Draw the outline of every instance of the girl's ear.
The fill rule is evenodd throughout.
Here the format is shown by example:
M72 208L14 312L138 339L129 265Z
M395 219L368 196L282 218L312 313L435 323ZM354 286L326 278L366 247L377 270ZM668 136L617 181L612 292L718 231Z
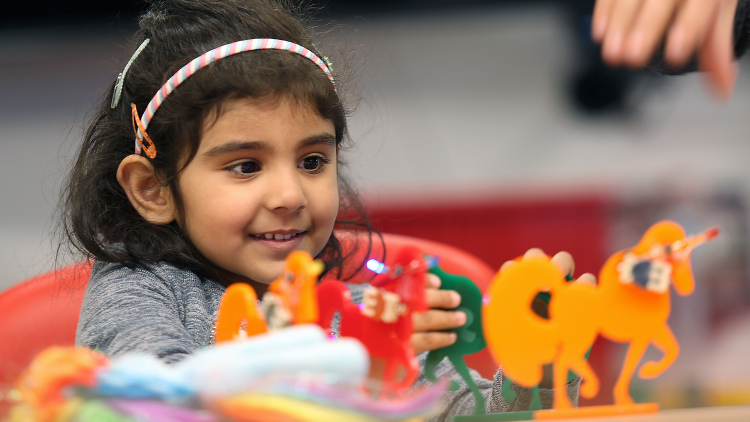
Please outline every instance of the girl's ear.
M176 217L176 209L170 187L161 184L152 163L145 157L133 154L123 159L118 167L117 174L117 180L124 190L134 208L144 219L153 224L164 225L171 223Z

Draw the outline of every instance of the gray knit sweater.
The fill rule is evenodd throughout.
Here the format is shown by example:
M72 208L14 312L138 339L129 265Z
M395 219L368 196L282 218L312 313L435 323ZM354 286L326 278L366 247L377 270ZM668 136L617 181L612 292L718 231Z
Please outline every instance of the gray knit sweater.
M99 350L111 357L135 351L150 353L170 363L178 361L199 348L206 347L212 343L215 318L224 287L214 281L165 263L139 266L133 269L117 264L96 261L83 302L76 337L76 344ZM444 360L435 370L438 377L449 376L460 384L460 389L446 392L443 412L433 417L433 421L449 420L450 416L472 414L474 407L474 396L448 360ZM517 389L516 399L510 403L504 401L501 394L504 377L499 370L492 381L484 379L472 370L473 378L485 396L487 413L495 413L526 409L531 397L527 390ZM569 396L577 403L579 379L568 384ZM543 406L551 407L552 389L540 391ZM361 287L352 285L353 301L361 301ZM429 382L421 376L417 384ZM426 352L418 357L423 364Z

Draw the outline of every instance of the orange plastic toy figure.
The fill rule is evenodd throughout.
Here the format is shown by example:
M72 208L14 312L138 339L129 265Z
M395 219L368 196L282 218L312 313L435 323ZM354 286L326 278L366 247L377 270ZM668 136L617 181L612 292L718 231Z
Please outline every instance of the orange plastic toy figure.
M681 296L692 293L694 285L689 259L693 248L717 235L719 230L715 228L688 238L680 225L670 221L662 221L652 226L634 248L617 252L608 259L600 272L598 285L565 282L563 273L547 259L527 259L498 273L489 288L483 314L485 336L493 357L499 362L510 379L523 386L532 387L542 381L542 364L553 363L554 411L534 414L536 419L588 414L608 414L657 411L656 404L634 405L629 392L630 380L648 345L652 343L665 353L661 360L644 364L639 371L640 378L652 378L658 376L674 362L679 353L679 346L667 322L670 311L669 282ZM630 343L623 368L614 388L615 406L600 406L596 409L584 408L567 411L571 406L567 398L565 384L569 369L582 376L581 394L585 397L593 397L599 390L598 378L586 361L585 355L599 334L615 341ZM550 292L549 320L537 316L530 308L531 300L541 291Z
M291 316L291 324L313 323L318 319L317 297L314 289L318 279L324 268L322 261L312 259L310 254L304 251L294 251L288 255L281 276L270 284L269 290ZM216 325L215 338L216 343L267 332L269 328L264 317L259 311L257 296L251 285L243 283L234 283L228 287L223 296L219 306Z
M259 310L257 304L257 296L253 288L249 285L245 283L234 283L227 288L222 298L218 309L215 334L215 343L234 340L267 332L265 320Z
M282 275L269 286L269 292L277 296L285 308L291 312L293 324L315 323L318 319L318 313L317 298L315 289L318 278L324 269L324 264L318 260L313 260L310 254L304 251L294 251L288 255Z
M350 292L344 283L336 280L325 280L317 286L317 293L320 315L318 323L324 330L330 330L332 318L336 312L340 312L341 316L339 332L341 337L353 337L361 341L367 349L371 358L385 361L381 396L386 397L392 392L398 392L412 385L420 373L420 368L410 342L410 337L413 331L412 320L412 312L423 312L427 310L425 278L427 267L423 254L415 248L405 248L398 251L393 268L377 277L372 284L375 288L382 289L387 293L395 293L398 297L396 317L391 323L389 318L382 319L384 309L376 309L372 312L366 311L351 302ZM405 369L406 374L402 380L397 380L399 368ZM365 315L369 313L372 317Z

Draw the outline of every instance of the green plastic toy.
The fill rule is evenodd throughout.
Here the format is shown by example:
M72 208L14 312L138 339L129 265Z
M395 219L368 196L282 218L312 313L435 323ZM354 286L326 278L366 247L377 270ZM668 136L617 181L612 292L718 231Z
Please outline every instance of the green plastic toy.
M457 291L461 296L461 304L452 310L465 312L467 319L465 325L459 328L451 329L447 331L456 333L457 338L455 343L449 346L428 352L423 372L426 378L433 382L437 380L434 374L434 369L446 356L468 385L475 397L476 403L474 414L485 414L485 399L470 376L469 370L464 360L465 355L475 353L485 348L486 344L483 333L481 313L482 295L475 283L466 277L447 273L437 266L433 266L429 272L438 276L441 280L441 289ZM451 388L457 388L456 384Z

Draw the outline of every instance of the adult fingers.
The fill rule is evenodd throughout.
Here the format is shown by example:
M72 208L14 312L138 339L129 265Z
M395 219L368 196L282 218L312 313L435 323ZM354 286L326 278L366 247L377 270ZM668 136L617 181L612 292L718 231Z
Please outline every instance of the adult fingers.
M718 18L719 8L721 2L717 0L687 0L677 13L666 40L664 56L666 61L671 65L677 67L684 64L698 51L698 47L703 44L709 29Z
M415 353L418 354L429 350L433 350L449 346L456 342L456 334L451 332L431 332L427 333L415 333L412 335L410 340Z
M421 332L429 332L461 327L466 323L466 314L462 311L453 311L437 310L433 309L422 313L413 314L412 320L414 333Z
M625 41L627 34L631 27L638 13L641 8L642 0L632 0L630 1L619 1L614 4L610 12L606 31L602 43L602 57L604 61L613 66L617 66L622 64ZM659 0L662 1L672 1L670 0Z
M663 39L669 24L675 12L675 2L668 0L658 0L654 1L646 1L634 19L633 24L627 34L623 53L625 64L634 68L639 68L645 66L648 61L653 55L656 49Z
M592 15L592 38L596 43L601 43L605 35L609 22L611 12L615 4L615 0L597 0Z
M700 69L705 72L708 81L719 98L725 100L730 97L737 78L738 70L735 60L733 45L733 32L734 18L737 7L737 0L724 0L718 16L714 24L709 30L708 36L700 52Z

